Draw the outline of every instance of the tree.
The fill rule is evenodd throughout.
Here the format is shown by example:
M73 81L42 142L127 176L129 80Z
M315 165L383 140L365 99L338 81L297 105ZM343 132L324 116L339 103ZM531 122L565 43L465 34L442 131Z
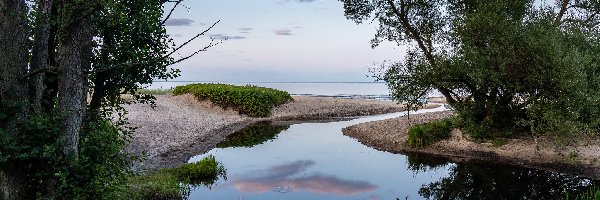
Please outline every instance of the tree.
M561 124L572 124L571 128L589 127L598 128L597 79L594 75L600 66L597 50L599 15L597 1L578 1L560 0L556 5L536 4L532 0L488 1L444 0L342 0L347 18L359 23L372 18L380 23L372 44L375 48L381 41L391 41L400 44L407 44L411 47L404 61L385 66L379 78L387 82L394 98L410 105L418 105L418 100L434 90L439 91L456 110L463 122L467 132L477 137L490 137L522 131L527 128L533 132L549 132Z
M0 47L3 49L0 52L0 102L3 111L0 117L2 119L0 132L7 131L17 135L18 124L27 117L26 105L27 97L25 82L21 78L26 74L27 66L27 8L24 1L16 0L2 0L0 3ZM7 165L0 173L0 194L3 199L15 199L27 195L27 191L25 191L26 184L20 168L14 165Z
M124 103L121 94L131 94L135 96L134 102L151 103L154 98L150 95L138 95L137 90L157 79L170 79L178 76L179 70L168 68L173 64L184 60L218 43L213 41L196 52L181 58L173 58L176 52L211 29L205 30L182 45L175 45L166 33L164 24L174 10L183 1L147 0L110 0L96 1L38 0L30 4L23 0L0 0L0 97L0 199L26 199L41 198L80 199L117 198L129 173L130 156L122 150L131 131L123 118L124 110L119 106ZM173 10L164 14L163 7L173 5ZM111 119L115 114L119 119Z

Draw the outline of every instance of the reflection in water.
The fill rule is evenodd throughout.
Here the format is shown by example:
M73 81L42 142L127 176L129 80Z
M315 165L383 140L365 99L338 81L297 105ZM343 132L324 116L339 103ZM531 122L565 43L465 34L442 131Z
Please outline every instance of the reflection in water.
M256 192L258 193L276 190L281 192L282 188L286 192L290 190L305 190L311 192L323 194L331 193L339 195L351 195L363 192L367 192L375 190L376 186L364 181L348 180L344 180L330 175L316 174L300 177L295 177L303 172L308 168L316 164L311 160L301 160L281 165L277 165L267 169L251 173L259 176L252 175L238 179L233 184L236 189L242 192Z
M486 162L468 161L461 163L457 163L452 166L449 174L438 181L423 185L419 191L420 196L429 199L559 199L565 197L565 192L569 192L569 194L575 194L579 191L584 191L593 184L598 184L593 181L586 179L540 170L524 168L508 165ZM443 159L421 154L409 155L409 168L420 170L425 169L433 169L439 166L444 166L449 164L450 162Z
M230 138L208 153L191 158L189 162L194 162L210 155L215 155L227 168L229 176L227 180L219 180L211 189L204 187L195 187L189 199L234 199L257 200L281 199L292 200L321 200L414 199L561 199L565 197L565 190L571 191L568 195L573 196L598 182L554 173L493 163L475 162L456 163L436 157L421 155L403 155L380 151L368 147L342 134L342 128L355 124L401 116L401 113L366 117L351 120L322 123L304 123L287 126L268 126L268 123Z
M281 132L289 128L289 125L273 125L269 122L261 122L245 128L229 136L222 142L216 145L218 148L239 147L247 147L249 148L261 144L265 142L273 139Z

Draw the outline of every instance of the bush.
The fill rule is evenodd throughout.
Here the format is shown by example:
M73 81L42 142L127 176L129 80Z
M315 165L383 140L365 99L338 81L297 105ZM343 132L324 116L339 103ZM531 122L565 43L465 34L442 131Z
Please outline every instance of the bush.
M191 163L185 164L175 168L166 169L166 171L172 174L177 177L180 181L188 184L197 185L212 185L220 177L226 175L226 171L223 165L216 161L215 157L211 155L195 163Z
M190 84L188 85L176 87L173 91L173 95L179 95L187 93L192 94L201 100L208 100L224 108L228 108L231 107L236 110L241 114L245 114L252 117L266 117L270 115L273 107L283 104L294 99L286 92L273 89L249 85L243 86L236 86L224 84Z
M147 200L160 199L185 199L186 190L177 178L177 177L169 173L162 171L157 172L146 175L133 177L130 181L129 185L130 188L127 195L128 199L143 199Z
M190 191L190 186L195 186L202 185L209 186L213 184L221 177L226 178L226 171L223 165L216 161L215 156L209 156L195 163L188 163L175 168L170 168L161 170L145 175L133 177L130 181L129 186L128 199L186 199Z
M442 120L435 121L427 123L415 125L410 128L408 132L407 143L410 147L416 148L420 148L425 147L432 144L436 142L450 137L450 133L453 126L451 119L444 119Z
M60 135L58 120L59 115L35 114L21 127L21 134L6 133L0 129L0 167L18 167L27 179L26 184L36 193L31 195L31 199L118 199L126 189L127 180L131 173L129 166L132 158L123 150L126 144L126 139L131 132L114 125L111 121L100 119L87 119L82 128L80 138L80 150L78 159L64 156L62 152L62 142ZM50 182L52 187L48 188Z

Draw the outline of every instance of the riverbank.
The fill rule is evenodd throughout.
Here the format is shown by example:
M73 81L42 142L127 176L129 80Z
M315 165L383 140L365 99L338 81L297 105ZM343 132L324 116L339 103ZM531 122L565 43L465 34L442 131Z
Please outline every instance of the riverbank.
M138 128L132 136L131 141L128 145L127 150L138 157L144 155L145 159L134 164L133 169L144 171L177 166L186 162L192 156L204 153L212 149L229 135L251 124L263 121L296 121L329 120L359 116L405 111L404 106L388 101L347 99L319 97L295 96L293 101L275 108L270 118L256 118L240 115L235 110L225 110L207 101L199 101L191 95L181 95L177 96L165 95L156 95L156 106L153 110L150 105L140 104L126 105L125 109L129 112L127 116L131 125Z
M570 174L583 176L600 180L600 137L591 137L579 140L573 144L565 146L557 146L551 139L541 137L536 140L532 137L523 136L505 140L502 145L495 145L491 143L480 143L474 141L457 129L453 130L451 138L433 144L421 149L410 148L406 143L406 139L409 126L409 120L405 117L390 119L353 125L342 130L345 135L355 138L360 142L375 149L397 153L409 153L414 152L431 154L447 157L457 162L473 159L505 163ZM410 124L419 124L451 116L452 112L436 112L415 115L411 115Z

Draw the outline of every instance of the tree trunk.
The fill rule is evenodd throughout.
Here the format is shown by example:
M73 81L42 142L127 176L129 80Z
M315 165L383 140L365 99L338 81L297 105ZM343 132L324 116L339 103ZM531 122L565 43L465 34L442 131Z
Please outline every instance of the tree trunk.
M34 72L42 70L49 67L48 65L49 53L50 19L50 14L52 6L52 0L38 0L38 11L39 13L36 19L36 26L34 38L34 44L32 52L32 57L30 69L30 72ZM40 73L31 77L31 100L34 112L41 112L43 95L45 90L44 79L44 73Z
M58 90L58 73L44 73L44 82L45 90L41 101L43 111L47 113L53 112L56 107L57 98ZM48 66L53 66L55 70L58 66L57 55L56 49L58 45L57 37L58 33L58 26L53 24L49 27L48 54ZM50 16L58 16L59 1L54 1L54 5L52 7Z
M105 96L106 91L106 87L107 73L101 70L97 70L94 81L93 93L90 105L90 110L92 110L97 113L102 107L103 100ZM105 65L109 62L109 49L111 49L114 41L113 38L114 36L112 30L106 29L102 36L103 40L104 38L100 59L101 59L100 63L104 63L99 66L109 67Z
M570 0L560 0L560 8L559 12L555 18L555 22L554 22L556 26L560 26L561 22L562 19L568 8L568 5Z
M75 5L66 5L61 12L61 16L65 17L61 20L61 26L59 38L58 57L59 81L58 91L59 97L59 110L61 113L61 139L65 140L63 151L65 155L77 158L79 153L79 135L86 109L87 101L87 89L88 87L86 71L90 68L92 56L92 40L91 15L81 16L84 5L79 4Z
M0 100L1 110L10 117L1 121L1 128L10 134L19 134L18 127L19 122L26 117L27 109L27 85L24 79L27 69L27 58L28 54L27 49L27 8L24 0L0 0ZM6 166L0 166L0 199L24 199L28 193L25 182L26 180L21 173L13 173L16 167Z

